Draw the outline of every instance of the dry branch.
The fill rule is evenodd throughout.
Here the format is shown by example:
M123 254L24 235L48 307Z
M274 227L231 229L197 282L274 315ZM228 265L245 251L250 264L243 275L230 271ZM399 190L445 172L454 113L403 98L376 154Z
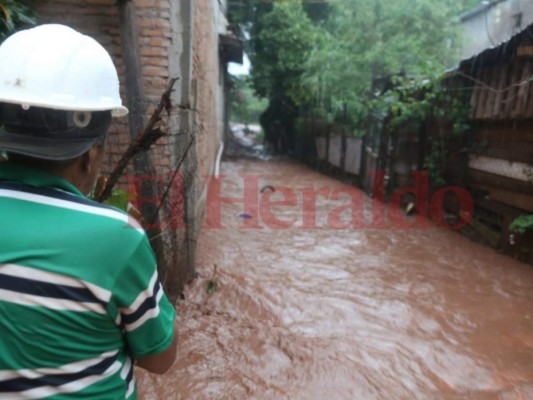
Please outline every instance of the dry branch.
M156 212L160 211L169 193L173 183L175 180L179 171L180 171L183 164L191 148L194 143L194 136L192 136L182 155L166 188L161 198Z
M162 95L158 105L144 129L130 145L110 175L104 189L96 198L97 202L102 202L108 199L112 194L113 189L129 163L135 156L144 151L148 151L155 142L166 134L159 125L162 119L164 110L169 115L172 107L170 97L175 84L179 78L171 79L167 88Z

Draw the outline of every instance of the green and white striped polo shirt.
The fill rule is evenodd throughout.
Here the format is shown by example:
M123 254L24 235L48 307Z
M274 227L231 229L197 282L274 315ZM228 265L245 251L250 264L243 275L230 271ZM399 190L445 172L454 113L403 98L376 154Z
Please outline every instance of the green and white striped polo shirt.
M90 201L68 182L50 174L9 163L0 163L0 319L0 399L136 399L136 392L132 360L164 351L172 342L175 311L163 292L157 273L155 258L145 234L138 224L121 211Z

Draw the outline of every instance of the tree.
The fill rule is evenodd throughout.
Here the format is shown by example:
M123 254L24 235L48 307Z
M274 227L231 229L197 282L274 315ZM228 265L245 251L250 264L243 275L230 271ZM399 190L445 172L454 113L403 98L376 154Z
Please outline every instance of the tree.
M252 84L257 94L269 98L269 106L261 119L267 140L279 151L293 150L295 121L299 113L304 110L329 121L339 120L355 133L364 133L365 124L374 104L372 100L380 89L374 82L391 82L402 86L401 80L424 82L428 76L438 76L457 62L460 44L458 16L478 4L479 0L350 0L322 2L316 7L313 2L266 2L259 0L248 0L243 22L251 34L248 50L252 63Z
M462 0L459 5L460 9L459 9L462 13L470 11L481 4L481 0Z
M268 101L265 99L260 99L255 95L248 79L244 77L231 77L231 90L230 94L231 104L231 115L230 120L233 122L238 122L246 124L259 123L260 115L264 112L268 105Z
M254 89L259 96L269 99L269 106L261 118L261 123L265 132L265 140L278 152L290 152L294 150L294 125L298 112L298 105L304 102L309 98L309 94L300 83L300 78L305 71L304 67L310 52L313 48L316 35L316 29L299 2L276 2L271 6L271 10L260 15L252 30L252 44L250 54L252 65L251 81Z
M378 78L386 78L400 75L408 77L424 76L428 69L432 71L453 66L456 59L459 41L456 21L459 10L454 0L396 0L392 2L387 0L343 0L342 4L333 2L330 18L322 34L324 40L318 41L305 65L306 70L303 76L303 82L306 88L313 93L316 108L326 111L331 120L345 114L356 129L364 124L369 112L370 105L368 100L372 95L372 84Z

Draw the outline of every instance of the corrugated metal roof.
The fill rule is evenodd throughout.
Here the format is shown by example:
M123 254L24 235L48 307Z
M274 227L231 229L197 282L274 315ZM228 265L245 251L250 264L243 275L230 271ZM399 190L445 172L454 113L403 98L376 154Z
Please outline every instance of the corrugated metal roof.
M466 12L460 16L460 21L463 22L467 21L467 20L472 18L502 2L508 0L495 0L491 1L483 2L480 5L473 9L467 12Z
M480 49L476 52L462 59L459 63L462 64L466 63L484 54L487 54L498 49L512 41L517 37L521 35L528 30L531 30L533 23L533 19L531 13L531 4L528 4L528 8L522 5L521 10L529 10L527 19L521 22L527 24L527 27L519 32L513 32L514 28L512 28L512 20L504 22L508 25L508 34L502 37L501 36L497 42L495 37L490 38L492 45ZM511 0L494 0L487 4L482 4L473 10L465 14L461 17L461 21L466 25L471 20L483 13L488 14L492 8L502 3L507 2L512 5ZM507 10L507 17L512 16ZM485 29L488 29L487 24L485 20Z
M476 59L481 58L491 57L492 58L496 55L501 58L501 57L514 51L517 45L522 42L522 37L526 35L531 35L530 31L533 29L533 23L518 33L514 35L508 39L490 48L488 48L473 56L463 60L459 63L458 68L471 63L475 61Z

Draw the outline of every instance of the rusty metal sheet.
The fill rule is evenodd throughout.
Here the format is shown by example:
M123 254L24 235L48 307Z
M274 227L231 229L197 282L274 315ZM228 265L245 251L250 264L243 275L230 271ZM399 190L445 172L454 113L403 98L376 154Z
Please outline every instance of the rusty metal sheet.
M329 163L337 167L341 167L342 142L342 135L338 134L332 134L330 137L329 150L328 155L328 159Z
M361 164L362 140L357 138L346 138L346 144L345 167L346 172L358 175L360 174Z
M315 139L318 158L318 159L323 160L327 159L326 158L326 150L327 142L325 137L318 137Z

